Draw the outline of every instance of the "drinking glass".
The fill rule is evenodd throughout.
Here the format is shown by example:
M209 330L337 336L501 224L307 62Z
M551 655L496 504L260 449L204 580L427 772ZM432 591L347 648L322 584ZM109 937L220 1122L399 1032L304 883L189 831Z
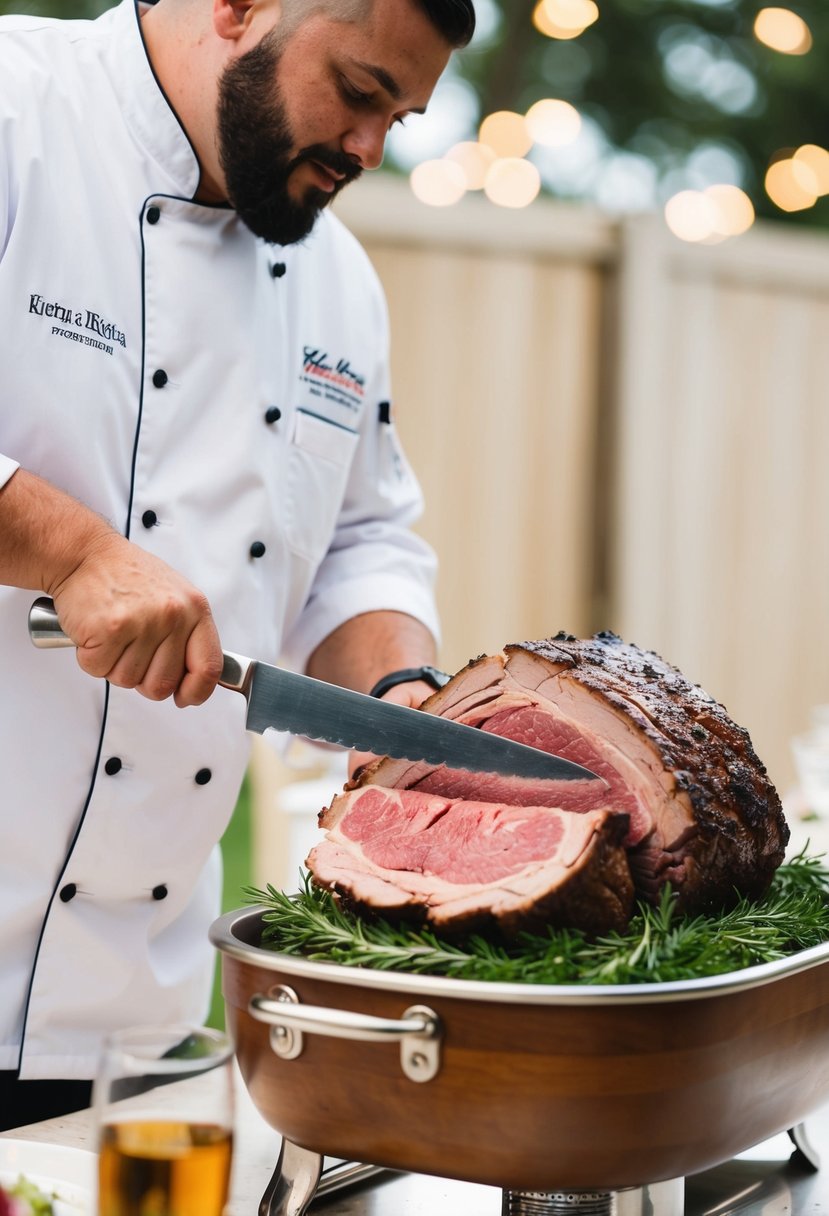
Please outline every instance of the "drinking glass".
M222 1216L228 1195L232 1149L233 1115L233 1047L227 1035L207 1028L185 1024L127 1029L111 1035L104 1044L93 1093L98 1139L99 1162L98 1216Z
M823 703L814 706L811 711L811 722L814 732L824 736L829 736L829 704Z

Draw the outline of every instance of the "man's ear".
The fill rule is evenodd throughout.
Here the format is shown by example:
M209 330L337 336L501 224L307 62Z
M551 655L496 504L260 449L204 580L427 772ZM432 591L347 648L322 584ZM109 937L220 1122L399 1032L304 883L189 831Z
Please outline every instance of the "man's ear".
M255 0L213 0L213 23L216 33L222 38L234 41L241 37L245 32L250 16L255 4Z

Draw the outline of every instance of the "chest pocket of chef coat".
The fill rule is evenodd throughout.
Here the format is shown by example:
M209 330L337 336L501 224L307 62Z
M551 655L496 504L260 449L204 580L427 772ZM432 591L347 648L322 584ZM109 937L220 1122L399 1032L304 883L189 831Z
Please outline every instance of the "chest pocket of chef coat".
M350 469L359 437L358 432L300 407L296 412L293 439L288 451L286 477L285 518L286 537L290 548L296 555L313 560L320 559L328 547L344 495Z

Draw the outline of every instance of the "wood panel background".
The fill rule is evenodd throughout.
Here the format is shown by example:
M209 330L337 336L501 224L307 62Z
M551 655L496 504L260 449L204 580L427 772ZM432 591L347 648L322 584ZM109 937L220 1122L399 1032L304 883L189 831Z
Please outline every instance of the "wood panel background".
M829 481L826 474L829 434L826 398L829 381L829 239L765 226L728 245L695 249L676 242L653 220L630 221L621 235L615 418L617 427L613 510L608 520L613 614L618 632L658 650L725 703L734 718L747 727L773 779L785 793L794 779L789 739L808 725L811 706L829 700Z

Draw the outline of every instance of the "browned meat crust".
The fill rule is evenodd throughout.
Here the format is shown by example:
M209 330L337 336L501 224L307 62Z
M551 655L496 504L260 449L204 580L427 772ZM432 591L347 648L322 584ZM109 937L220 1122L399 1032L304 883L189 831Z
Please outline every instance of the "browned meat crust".
M684 844L685 876L681 889L683 907L697 912L734 903L735 891L754 899L763 894L783 859L789 835L780 799L752 745L748 732L730 718L724 707L657 654L623 642L613 633L603 632L586 641L561 633L550 639L507 646L506 654L525 650L567 670L567 676L587 690L603 698L631 720L657 750L665 770L671 774L677 792L690 800L696 837ZM653 870L639 861L639 871ZM647 840L638 849L647 854Z

